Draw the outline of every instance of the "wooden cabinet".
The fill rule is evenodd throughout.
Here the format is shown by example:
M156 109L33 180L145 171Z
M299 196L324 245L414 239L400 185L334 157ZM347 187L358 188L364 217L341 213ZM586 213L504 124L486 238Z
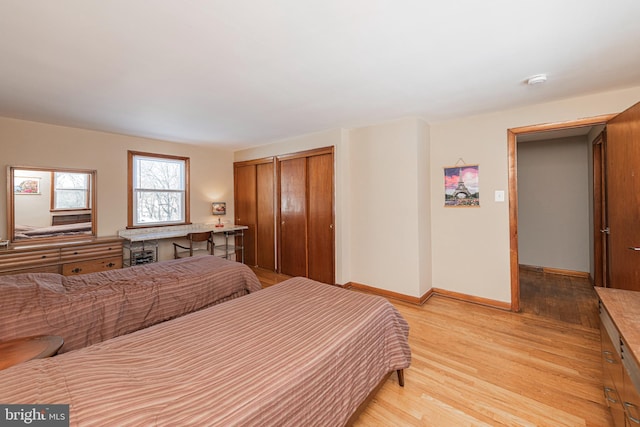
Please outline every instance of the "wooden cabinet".
M276 269L275 232L275 165L274 160L266 163L261 163L256 165L256 216L257 220L256 227L256 265L273 271Z
M335 284L334 190L334 161L333 146L318 149L283 155L275 157L234 163L234 171L236 224L247 225L249 229L245 236L245 255L246 263L293 276L304 276L326 283Z
M623 386L621 399L626 418L626 426L640 426L640 367L636 362L635 357L630 357L627 345L623 337L621 341L621 348L623 367Z
M34 272L41 272L60 273L66 275L82 274L113 269L122 268L122 240L118 237L105 237L75 242L69 242L50 244L38 244L26 246L12 246L0 251L0 275Z
M280 200L280 273L293 276L305 276L317 281L334 284L334 218L333 179L334 172L333 148L316 150L278 157Z
M606 402L611 412L615 427L625 427L625 416L621 398L621 393L623 390L623 367L620 355L620 348L619 344L620 340L619 334L606 310L601 305L600 310L601 350L603 370L603 389Z
M245 230L243 243L245 264L275 271L275 212L274 208L275 190L274 183L275 169L273 157L252 161L234 163L234 198L235 224L247 226L248 230Z
M603 379L603 388L605 400L610 409L615 427L640 426L640 366L637 359L640 340L636 325L638 312L637 307L640 302L640 296L637 292L611 289L595 288L600 297L600 324L602 347Z
M312 156L307 159L308 187L308 277L321 282L335 284L334 271L335 250L334 225L334 204L333 199L334 185L333 181L334 169L333 152L321 155Z
M308 256L307 249L307 202L306 191L307 175L306 158L289 159L279 160L280 180L279 184L280 192L280 245L279 249L280 261L280 273L291 276L307 276L307 260Z

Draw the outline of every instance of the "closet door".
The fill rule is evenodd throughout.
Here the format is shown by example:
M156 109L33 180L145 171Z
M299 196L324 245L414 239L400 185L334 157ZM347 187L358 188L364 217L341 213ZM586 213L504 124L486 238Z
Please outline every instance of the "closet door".
M607 236L608 232L607 228L606 203L606 166L605 162L606 132L603 131L593 142L592 152L593 158L593 212L594 275L594 286L608 287L608 259Z
M606 155L606 184L608 235L609 286L615 288L640 291L640 225L638 221L640 214L640 102L619 114L607 123Z
M279 161L280 215L280 244L279 248L280 264L280 273L292 276L307 276L307 208L306 204L307 160L304 156Z
M334 242L333 163L333 153L307 157L308 189L308 278L325 283L334 284Z
M249 227L244 234L244 254L245 264L252 266L256 266L256 231L257 215L256 192L256 165L236 165L234 168L234 193L235 223L238 225L245 225Z
M268 163L256 164L256 171L257 203L256 254L257 264L259 267L275 271L276 267L275 260L275 180L274 176L275 169L273 161Z

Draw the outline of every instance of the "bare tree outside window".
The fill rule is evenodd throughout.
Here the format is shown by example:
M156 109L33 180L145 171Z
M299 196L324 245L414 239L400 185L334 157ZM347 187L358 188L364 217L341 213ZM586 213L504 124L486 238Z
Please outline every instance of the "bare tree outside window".
M175 224L187 222L185 209L187 190L187 172L188 158L182 158L162 156L155 157L151 154L142 153L133 155L132 163L133 185L133 226Z
M54 210L70 210L89 209L89 204L90 194L89 175L85 173L55 172L53 174L54 178L53 207Z

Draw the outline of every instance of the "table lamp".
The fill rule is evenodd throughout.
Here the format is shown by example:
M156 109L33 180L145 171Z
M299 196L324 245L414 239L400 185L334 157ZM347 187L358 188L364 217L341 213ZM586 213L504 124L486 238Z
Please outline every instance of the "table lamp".
M218 216L218 223L214 226L217 227L222 227L225 225L221 223L221 217L219 216L226 215L226 202L213 202L212 205L212 215Z

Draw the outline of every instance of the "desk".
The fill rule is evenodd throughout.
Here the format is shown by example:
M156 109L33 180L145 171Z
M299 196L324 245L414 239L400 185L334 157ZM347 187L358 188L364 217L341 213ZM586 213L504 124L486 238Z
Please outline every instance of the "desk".
M64 342L62 338L58 336L34 336L30 337L21 338L0 342L0 370L5 369L11 366L33 359L49 357L55 355Z
M244 263L244 230L248 229L248 226L240 225L226 225L222 227L216 227L215 224L193 224L189 225L164 227L154 227L137 229L123 230L119 231L118 235L125 240L124 248L128 250L129 254L128 259L125 255L123 265L128 266L158 261L158 244L159 240L185 237L189 232L195 232L210 231L214 233L214 240L217 233L224 237L224 243L214 244L214 254L221 257L228 259L238 251L240 252L241 263ZM234 238L233 244L229 244L229 238ZM240 241L238 245L235 240L236 236Z

